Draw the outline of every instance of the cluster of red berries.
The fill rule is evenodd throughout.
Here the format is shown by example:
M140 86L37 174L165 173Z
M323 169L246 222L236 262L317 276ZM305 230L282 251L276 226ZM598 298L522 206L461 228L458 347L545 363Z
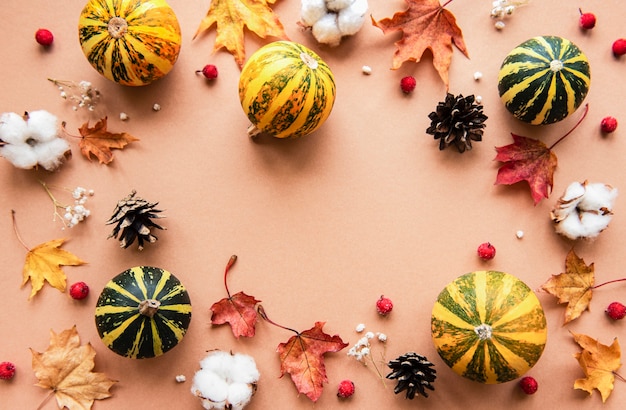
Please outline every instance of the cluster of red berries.
M596 17L593 13L587 12L583 12L579 8L580 14L579 21L579 25L582 29L587 30L593 29L596 24ZM614 56L618 57L626 54L626 39L620 38L615 41L612 46L612 51Z

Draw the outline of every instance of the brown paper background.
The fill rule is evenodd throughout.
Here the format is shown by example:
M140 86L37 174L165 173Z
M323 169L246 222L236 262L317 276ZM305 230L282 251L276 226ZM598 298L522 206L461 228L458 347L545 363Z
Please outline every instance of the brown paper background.
M524 396L514 383L483 385L458 377L439 359L430 338L430 310L439 291L455 277L474 270L493 269L513 273L535 290L551 276L563 271L565 255L572 247L588 263L595 263L597 282L624 277L623 239L626 235L624 200L618 196L612 225L594 241L568 241L555 234L548 213L568 184L575 181L605 182L626 191L624 125L608 137L599 132L601 118L611 114L624 123L625 60L612 57L611 43L625 34L623 4L618 0L568 2L536 0L516 11L504 30L497 32L489 15L492 1L455 0L447 6L464 32L470 60L455 49L450 70L450 93L481 95L488 119L484 140L462 155L451 149L439 152L438 143L425 133L428 116L446 92L427 52L420 63L405 63L399 70L390 70L396 35L384 35L367 20L361 31L335 48L321 46L298 26L299 1L281 1L274 7L291 39L311 47L327 61L336 76L337 100L330 118L318 132L293 142L264 138L255 143L246 137L248 122L239 105L237 90L239 69L227 51L213 52L214 30L191 40L211 1L170 0L183 32L183 46L177 65L167 77L141 89L120 86L100 77L85 60L77 41L77 21L84 1L3 1L0 17L0 112L45 109L57 115L72 133L89 118L84 112L74 112L45 78L91 81L103 94L100 113L108 115L110 131L127 131L142 140L116 153L109 167L85 160L70 137L74 157L57 172L19 170L0 158L0 361L12 360L19 369L13 381L0 381L0 409L35 409L49 393L35 386L30 349L42 352L48 347L50 329L58 332L76 325L83 343L91 343L97 352L95 369L120 382L112 388L112 398L94 403L96 409L200 409L199 401L190 394L191 379L207 349L221 349L253 355L261 373L259 389L248 409L501 408L619 408L626 398L626 385L620 381L604 406L599 395L573 390L573 382L583 374L572 355L578 350L569 332L587 333L606 344L624 336L625 323L608 321L603 311L610 301L624 299L624 285L611 285L595 291L589 313L563 327L564 308L546 293L538 294L548 317L549 339L542 358L530 372L541 385L535 396ZM530 37L545 34L566 36L582 48L590 60L592 75L588 115L577 131L555 148L559 161L551 197L534 206L525 182L510 187L494 185L497 169L494 147L512 143L510 132L553 142L574 125L582 110L562 122L544 127L530 127L512 118L498 100L497 75L502 60L513 47ZM381 383L373 370L346 356L347 350L325 356L329 382L317 404L298 394L288 375L281 378L276 346L293 334L260 321L255 338L235 340L228 326L211 327L209 307L224 296L223 269L232 253L240 257L229 277L229 288L256 296L274 321L299 330L309 329L317 320L326 322L324 329L353 345L360 336L354 330L357 323L388 335L385 355L388 360L409 351L421 352L435 363L438 375L431 397L409 401L393 394L394 382ZM160 358L136 361L116 356L100 342L93 320L94 305L104 284L120 271L141 264L164 267L179 277L189 290L194 309L190 330L181 345ZM92 289L85 301L75 301L47 285L29 302L30 284L20 288L25 250L14 237L10 210L15 209L21 235L31 247L54 238L69 238L64 248L90 263L81 267L64 267L69 284L83 279ZM134 247L121 251L105 223L117 202L134 189L148 201L158 201L167 216L158 242L139 253ZM82 186L96 190L88 205L93 215L75 228L63 230L52 218L53 208L38 180L62 187ZM370 1L370 13L377 20L405 8L403 0ZM597 13L598 26L590 32L578 29L578 7ZM381 293L393 299L396 307L388 318L379 318L373 305ZM356 394L348 401L337 400L336 385L347 377L357 384ZM55 44L46 51L34 41L34 32L43 26L55 33ZM476 256L476 247L487 240L497 247L497 258L485 263ZM219 79L210 83L194 73L209 62L219 67ZM415 93L404 95L398 87L401 77L414 74L418 83ZM246 49L248 56L266 41L247 34ZM361 73L363 64L373 67L370 77ZM175 383L177 374L187 375L187 383ZM59 199L72 201L64 191L55 191ZM118 119L122 110L131 118L124 123ZM485 75L479 82L472 77L477 70ZM514 236L518 229L526 233L521 241ZM153 103L161 104L161 112L152 111ZM375 354L383 352L380 344L374 344ZM56 407L52 399L43 409Z

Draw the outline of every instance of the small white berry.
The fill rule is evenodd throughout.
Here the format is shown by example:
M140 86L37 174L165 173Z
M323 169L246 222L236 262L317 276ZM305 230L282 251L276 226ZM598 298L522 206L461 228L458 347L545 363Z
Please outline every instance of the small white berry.
M519 239L522 239L524 235L524 232L522 230L518 230L516 233L516 237Z
M370 75L372 72L372 68L370 66L366 65L365 64L362 68L362 70L363 74L368 75Z
M476 103L481 104L482 102L482 96L478 95L475 98Z
M155 103L152 108L155 111L160 111L161 109L161 108L160 104L156 103Z

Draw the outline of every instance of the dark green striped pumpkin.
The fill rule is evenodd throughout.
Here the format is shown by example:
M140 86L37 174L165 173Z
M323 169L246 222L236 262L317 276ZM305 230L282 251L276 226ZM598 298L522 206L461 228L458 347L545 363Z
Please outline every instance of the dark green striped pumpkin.
M109 281L100 295L96 305L95 316L97 330L104 344L116 353L122 356L139 359L160 356L174 347L182 340L189 326L192 308L187 290L176 277L167 271L157 267L139 266L126 270Z
M275 41L260 48L251 56L242 69L238 88L240 100L244 112L253 125L249 130L249 134L252 138L262 132L277 138L296 138L309 134L319 128L326 120L330 114L334 104L336 91L334 77L328 65L313 51L298 43L287 41Z
M525 41L512 50L505 58L500 69L498 80L499 95L506 107L516 118L534 125L551 124L562 120L575 111L582 103L588 92L590 85L590 69L588 59L578 47L569 40L556 36L538 36Z
M537 297L527 285L517 278L507 273L495 271L476 271L461 276L446 286L439 295L432 311L431 324L431 333L436 349L443 360L455 373L475 381L490 384L506 382L518 378L536 364L544 349L547 338L547 325L544 312Z

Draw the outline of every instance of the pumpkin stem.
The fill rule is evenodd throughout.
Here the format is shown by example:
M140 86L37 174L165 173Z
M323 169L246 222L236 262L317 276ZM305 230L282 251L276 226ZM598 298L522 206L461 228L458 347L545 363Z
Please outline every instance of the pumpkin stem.
M116 16L111 18L108 23L107 29L110 36L116 39L121 38L128 30L128 24L125 19Z
M307 53L303 51L300 55L300 56L304 63L310 68L314 70L317 69L318 65L318 61L313 57Z
M139 307L139 313L143 315L147 316L151 318L156 314L161 303L157 300L151 299L147 299L140 302Z
M475 333L476 333L481 341L487 340L491 338L492 334L492 328L488 324L482 324L474 328Z
M263 132L255 125L253 124L249 126L249 127L247 130L248 136L253 140L257 138Z

